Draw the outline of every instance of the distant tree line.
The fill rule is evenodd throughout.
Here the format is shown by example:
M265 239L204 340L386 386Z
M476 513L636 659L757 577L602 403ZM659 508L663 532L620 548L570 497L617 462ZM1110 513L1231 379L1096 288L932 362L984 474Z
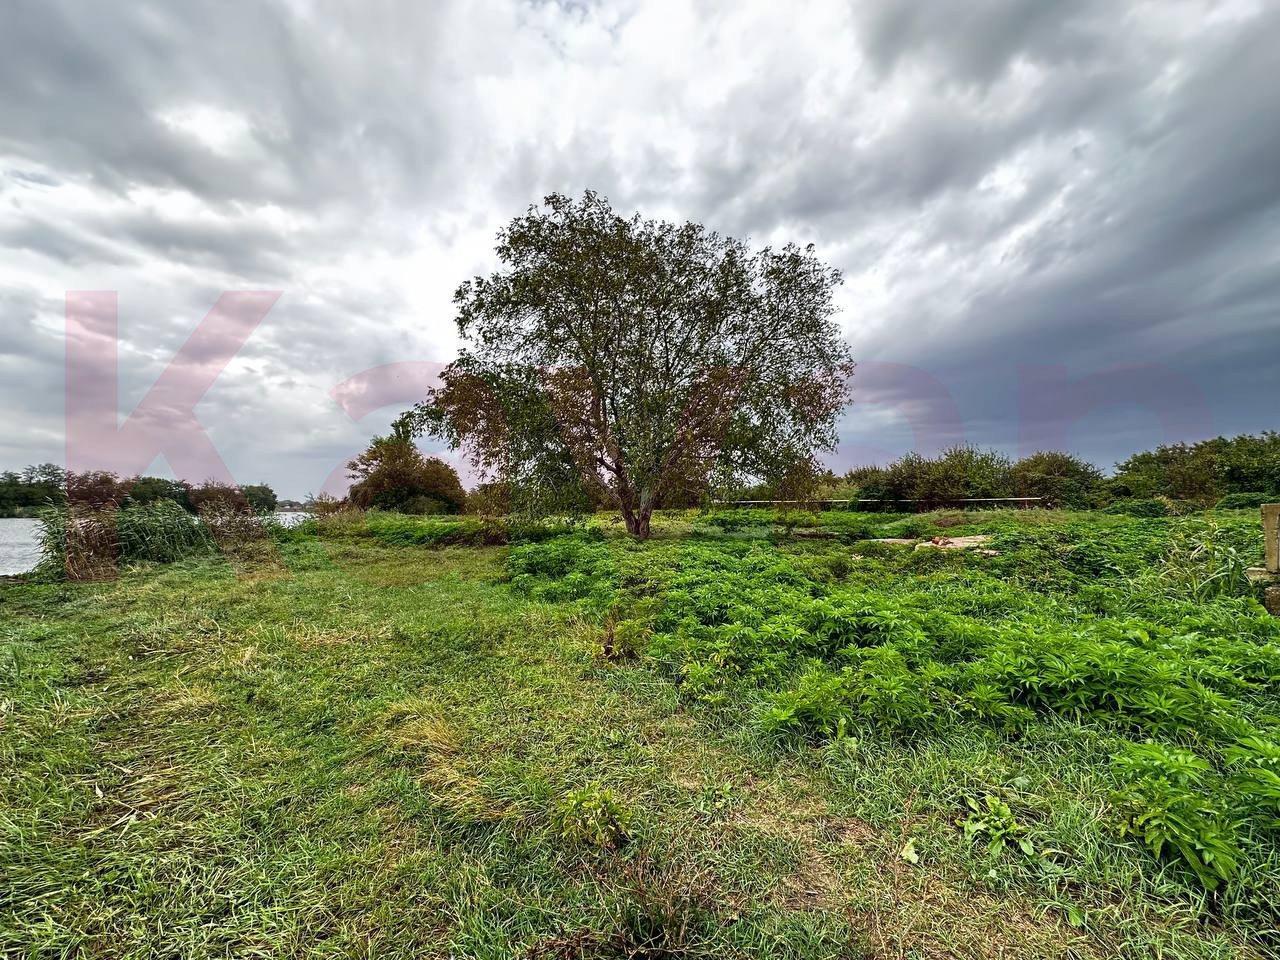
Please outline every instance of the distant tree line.
M963 499L1038 497L1058 506L1078 508L1118 508L1159 499L1196 506L1251 506L1280 498L1280 433L1270 431L1257 436L1221 437L1192 444L1171 444L1133 455L1116 466L1114 475L1107 476L1093 464L1067 453L1046 451L1015 461L997 452L960 445L931 458L912 452L886 465L855 468L838 477L830 472L819 479L810 496L826 499L860 498L944 503Z
M722 489L692 475L670 484L659 505L664 508L696 507L712 499L857 499L915 501L924 506L970 499L1034 497L1063 508L1102 509L1158 515L1185 507L1250 507L1280 499L1280 433L1268 432L1258 436L1213 439L1194 444L1164 445L1124 460L1110 477L1090 462L1066 452L1043 451L1016 461L992 450L960 445L931 458L911 452L884 466L859 467L839 476L831 472L792 475L784 483ZM467 513L502 515L519 508L508 483L484 482L466 494L452 466L419 453L403 423L392 437L374 439L368 451L349 464L354 482L349 497L350 505L422 513ZM578 509L599 510L614 506L602 490L598 496L585 498Z
M657 506L667 508L695 507L718 495L730 499L835 499L912 500L928 504L987 498L1038 497L1060 507L1163 512L1153 501L1199 506L1250 507L1280 499L1280 432L1167 445L1128 457L1109 477L1088 461L1064 452L1040 452L1015 461L995 451L960 445L931 458L911 452L884 466L858 467L838 476L831 471L790 477L786 483L714 490L708 481L692 476L672 480ZM33 516L43 507L74 503L95 508L141 506L168 499L194 515L215 507L270 513L279 502L270 485L227 486L210 480L198 485L155 477L120 478L108 472L69 473L53 463L0 473L0 517ZM506 514L513 509L512 491L506 482L483 482L468 494L453 467L438 458L424 456L414 444L409 426L400 421L388 437L375 437L367 450L347 465L353 483L343 504L360 509L379 509L416 514ZM602 491L580 505L583 510L606 509L613 505Z
M121 478L107 471L68 472L56 464L39 464L23 470L0 472L0 517L35 516L42 508L75 505L96 509L144 506L160 501L172 501L193 515L215 508L262 513L275 511L278 501L275 491L267 484L235 486L209 481L196 485L187 482L148 476Z

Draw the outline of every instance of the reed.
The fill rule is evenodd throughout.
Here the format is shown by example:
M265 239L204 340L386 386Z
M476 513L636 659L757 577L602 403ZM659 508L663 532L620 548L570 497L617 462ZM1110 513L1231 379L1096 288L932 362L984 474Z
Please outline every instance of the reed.
M219 545L211 526L170 501L160 501L142 507L92 509L76 506L50 508L42 513L40 540L43 569L73 580L109 579L121 565L142 562L169 563L189 557L213 552Z

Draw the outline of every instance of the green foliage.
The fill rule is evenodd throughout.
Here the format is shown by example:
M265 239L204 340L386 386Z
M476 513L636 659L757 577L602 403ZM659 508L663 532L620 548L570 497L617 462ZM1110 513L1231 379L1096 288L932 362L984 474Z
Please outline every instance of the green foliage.
M520 519L466 516L421 516L374 510L367 512L347 508L311 516L293 528L279 531L278 535L291 541L318 536L325 539L372 539L390 546L480 546L537 542L572 532L576 527L570 523L545 521L524 521Z
M1226 751L1227 760L1232 773L1232 782L1241 795L1247 798L1264 813L1280 817L1280 742L1260 736L1244 737L1236 746ZM1272 828L1280 827L1280 818L1271 823Z
M263 514L273 513L277 509L278 498L273 489L265 484L255 484L242 487L241 490L251 510L256 513Z
M1095 466L1071 454L1043 450L1013 464L996 452L961 446L931 458L912 452L883 467L864 467L849 471L838 486L828 481L825 496L835 496L834 490L870 499L913 500L936 503L965 499L1010 496L1041 497L1057 507L1094 508L1116 500L1117 512L1135 516L1158 517L1209 506L1224 496L1239 496L1222 502L1222 509L1239 509L1280 498L1280 433L1266 432L1261 435L1220 438L1199 443L1166 445L1134 455L1117 465L1115 476L1106 480Z
M108 471L66 472L52 463L28 468L21 473L9 472L0 475L0 516L33 515L47 507L63 507L70 503L80 510L99 510L118 507L143 507L162 501L173 502L192 514L216 504L220 508L247 509L260 513L274 512L277 501L274 491L264 483L241 488L209 481L196 486L184 481L146 476L122 478Z
M399 433L386 437L375 437L366 451L348 463L349 476L354 482L348 491L348 500L355 508L388 510L411 514L461 513L465 505L466 495L455 470L440 459L424 457L402 428Z
M1274 816L1269 793L1277 771L1261 746L1280 702L1280 622L1265 615L1250 596L1244 571L1259 549L1256 518L1244 517L1135 519L1124 516L1032 523L1037 514L986 515L997 556L890 548L841 559L839 578L825 556L784 551L750 534L769 519L759 511L722 511L706 518L719 537L674 543L649 552L620 551L605 539L560 538L514 551L508 565L514 587L538 599L577 602L598 613L638 608L649 657L672 677L688 700L725 717L739 715L772 736L828 740L872 734L913 740L950 736L973 726L1007 736L1027 735L1043 722L1079 723L1121 740L1142 737L1160 745L1162 770L1141 749L1117 765L1125 784L1117 816L1157 854L1179 857L1206 886L1234 877L1243 834L1264 830ZM903 523L876 515L834 513L793 516L795 529L838 529L851 516L862 536ZM1023 843L1022 828L984 800L969 828L996 844ZM1175 774L1187 744L1194 744L1208 766ZM927 531L941 518L922 515L910 518Z
M554 820L558 835L569 844L602 849L614 849L624 846L629 840L633 814L610 789L594 786L586 786L572 791L564 797L555 813Z
M1160 498L1152 497L1148 498L1134 498L1122 500L1112 504L1105 509L1108 514L1152 518L1171 516L1172 512L1168 501Z
M511 513L513 508L512 492L510 484L499 482L488 482L480 484L467 494L466 513L482 516L505 516Z
M1040 497L1052 506L1085 507L1096 505L1102 493L1103 479L1100 471L1091 464L1070 454L1055 452L1039 452L1014 463L998 452L959 445L931 458L911 452L884 467L863 467L848 472L843 479L844 489L856 491L854 497L939 504L961 500L1012 497Z
M1225 797L1213 797L1206 789L1206 783L1213 775L1211 764L1188 750L1152 742L1130 745L1114 759L1120 775L1128 783L1115 795L1114 802L1127 817L1126 828L1141 838L1156 857L1175 852L1209 890L1235 877L1241 857L1236 824L1229 821L1223 808Z
M190 498L190 485L179 481L153 477L138 477L129 482L125 506L144 506L161 501L172 501L190 512L195 512L195 507ZM271 497L275 497L269 487L260 487ZM255 497L261 496L255 493Z
M1041 451L1017 461L1010 469L1010 479L1015 497L1040 497L1057 507L1084 508L1096 506L1103 492L1104 483L1101 471L1091 463L1067 453L1047 451Z
M1137 454L1117 465L1116 474L1110 484L1118 497L1148 498L1159 495L1196 502L1207 506L1227 494L1261 492L1271 494L1280 493L1280 433L1269 431L1257 436L1243 435L1228 439L1221 437L1192 444L1163 445L1154 450Z
M837 417L847 401L852 362L833 315L840 274L819 260L812 245L757 250L691 222L681 224L619 215L601 195L588 191L579 199L553 194L507 224L498 237L499 271L461 283L454 296L463 350L441 374L441 385L403 420L464 450L482 474L506 482L533 507L568 497L607 501L621 510L630 533L645 539L658 504L690 501L711 483L726 487L760 479L779 482L813 474L815 451L835 449Z
M1223 510L1234 510L1247 509L1256 510L1265 504L1276 502L1280 497L1280 492L1267 493L1248 492L1244 493L1231 493L1221 498L1216 505L1216 509Z
M1011 461L998 452L967 446L956 446L945 451L933 459L912 451L883 468L875 467L858 468L845 474L845 482L858 489L862 498L896 501L919 501L925 504L943 503L966 499L1007 497L1012 495Z
M1247 596L1253 591L1247 572L1249 565L1245 552L1248 548L1230 536L1228 529L1211 520L1194 526L1184 526L1175 530L1160 571L1175 593L1203 602L1217 598Z
M1031 856L1035 855L1035 848L1026 827L1017 821L1012 809L1006 801L997 795L989 793L979 799L969 796L964 798L970 812L961 824L965 838L970 841L985 840L988 850L997 856L1008 846L1016 846L1024 855Z
M166 563L213 552L216 546L214 532L207 522L192 516L171 500L160 500L147 506L91 511L75 508L52 508L42 513L40 540L43 569L70 579L94 579L111 575L119 564L145 562Z
M41 510L50 506L62 506L65 502L66 472L58 465L45 463L26 467L22 472L6 471L0 474L0 517L35 516Z

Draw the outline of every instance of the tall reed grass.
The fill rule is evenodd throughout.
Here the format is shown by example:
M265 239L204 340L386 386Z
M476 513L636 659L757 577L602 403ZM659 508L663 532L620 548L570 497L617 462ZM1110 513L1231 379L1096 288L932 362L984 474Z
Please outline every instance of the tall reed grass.
M167 563L198 555L212 553L220 544L215 526L188 513L172 501L159 501L151 505L121 509L110 508L95 510L76 506L48 509L41 514L40 544L43 570L74 580L108 579L123 564L142 562Z

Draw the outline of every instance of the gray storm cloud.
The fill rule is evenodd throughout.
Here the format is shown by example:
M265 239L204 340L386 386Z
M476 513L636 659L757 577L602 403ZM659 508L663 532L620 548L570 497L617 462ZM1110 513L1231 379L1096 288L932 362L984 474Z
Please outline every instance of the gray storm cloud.
M545 192L599 189L619 208L695 220L758 242L811 241L846 275L842 319L862 369L837 465L963 440L1018 450L1059 441L1103 464L1156 442L1277 427L1272 406L1280 359L1280 96L1274 77L1280 9L1265 3L811 3L711 3L155 4L111 5L18 0L0 33L0 377L0 467L63 458L63 310L67 290L118 290L122 416L139 401L223 290L280 290L280 300L197 407L198 418L237 479L272 482L287 496L314 490L422 387L413 377L381 384L367 371L448 360L456 346L449 297L454 285L491 264L494 231ZM333 390L356 376L385 406L353 419Z

